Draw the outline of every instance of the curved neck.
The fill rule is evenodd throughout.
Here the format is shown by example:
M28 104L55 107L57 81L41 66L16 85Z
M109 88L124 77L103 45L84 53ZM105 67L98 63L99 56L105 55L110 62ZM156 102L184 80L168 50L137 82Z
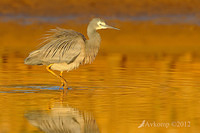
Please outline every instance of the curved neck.
M87 33L89 40L101 39L100 38L100 36L98 32L97 32L95 28L94 28L89 25L88 25L87 29Z
M89 39L86 41L85 50L86 54L85 63L91 63L95 58L98 52L100 46L101 38L99 34L96 30L97 29L95 29L89 25L87 29L87 34Z
M87 34L89 39L87 41L86 45L88 45L92 48L95 48L100 46L101 38L99 34L94 27L92 27L89 23L87 30Z

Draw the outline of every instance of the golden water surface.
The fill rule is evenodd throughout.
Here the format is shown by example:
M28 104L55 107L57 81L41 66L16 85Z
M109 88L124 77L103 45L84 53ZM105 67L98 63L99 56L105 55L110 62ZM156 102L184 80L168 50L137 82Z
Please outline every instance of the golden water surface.
M200 129L200 42L200 29L198 25L188 24L159 24L149 21L138 22L130 21L106 21L121 29L120 31L110 30L99 31L102 37L102 41L100 51L96 59L92 64L82 66L76 70L64 74L70 88L66 96L62 96L58 89L60 83L54 76L47 72L44 66L27 66L23 62L29 52L39 47L40 39L47 29L58 27L74 29L81 32L86 35L86 24L67 23L63 24L54 24L36 23L24 25L19 23L11 22L1 22L0 25L0 133L41 133L45 131L55 132L60 129L60 132L64 132L64 129L74 132L78 132L93 133L97 132L106 133L163 133L198 133ZM147 123L167 123L171 124L167 127L157 125L151 126ZM146 124L142 127L138 128L145 119Z

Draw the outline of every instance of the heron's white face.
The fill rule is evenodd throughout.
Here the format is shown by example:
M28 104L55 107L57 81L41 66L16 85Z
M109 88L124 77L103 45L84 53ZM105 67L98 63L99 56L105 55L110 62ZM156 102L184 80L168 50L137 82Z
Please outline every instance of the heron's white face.
M96 29L97 30L101 29L105 29L108 28L105 23L106 22L100 21L98 21L97 24L98 25Z

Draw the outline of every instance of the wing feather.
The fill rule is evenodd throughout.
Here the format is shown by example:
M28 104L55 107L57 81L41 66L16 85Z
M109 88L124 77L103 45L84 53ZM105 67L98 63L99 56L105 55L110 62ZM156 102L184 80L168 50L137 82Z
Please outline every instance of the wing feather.
M30 53L29 58L30 61L32 59L30 58L36 57L33 59L38 60L44 64L60 63L64 62L68 63L68 64L73 62L78 56L80 54L81 50L85 44L85 42L86 38L80 33L72 30L69 30L58 28L50 31L54 33L50 36L46 38L48 39L46 40L44 45L38 50L37 49L37 54L36 56L34 52ZM34 53L34 57L33 55Z

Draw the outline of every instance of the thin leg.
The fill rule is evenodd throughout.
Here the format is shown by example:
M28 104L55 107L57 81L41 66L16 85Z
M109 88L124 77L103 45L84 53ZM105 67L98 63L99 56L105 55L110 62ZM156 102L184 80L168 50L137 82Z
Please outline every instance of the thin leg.
M60 74L61 78L63 75L63 71L61 71Z
M53 64L50 64L50 65L46 67L47 71L48 71L52 74L58 78L59 78L62 83L61 85L63 86L64 90L65 93L67 89L67 84L66 80L62 77L53 72L50 68Z
M61 86L60 84L59 91L64 85L63 81L62 80L61 82ZM62 77L63 75L63 71L60 72L60 77L64 78Z
M64 84L61 80L61 86L60 84L59 91L64 85Z
M66 93L67 89L67 82L63 77L63 71L60 72L60 78L61 76L64 81L62 81L62 86L64 89L64 93Z

